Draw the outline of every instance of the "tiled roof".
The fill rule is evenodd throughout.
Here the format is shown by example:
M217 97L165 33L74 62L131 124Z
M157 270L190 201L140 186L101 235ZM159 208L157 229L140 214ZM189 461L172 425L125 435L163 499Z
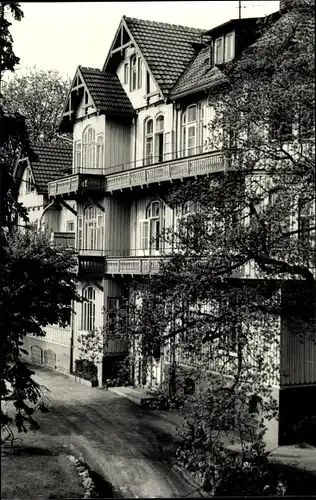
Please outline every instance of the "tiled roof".
M216 66L211 68L209 62L210 52L208 47L201 50L186 70L181 76L172 90L170 94L173 97L189 94L192 91L197 91L200 89L208 88L215 84L225 81L225 77L222 71L218 68Z
M124 17L128 28L134 38L157 82L163 92L167 94L172 88L195 54L192 43L200 41L200 36L205 30L163 23Z
M134 109L116 74L111 74L107 72L103 72L98 69L82 67L80 66L79 68L97 109L107 114L124 115L130 115L134 114Z
M31 166L36 186L39 194L43 194L47 192L47 183L57 178L65 176L65 170L72 170L72 153L73 149L71 145L43 144L37 144L32 144L31 148L33 152L29 157L29 161Z

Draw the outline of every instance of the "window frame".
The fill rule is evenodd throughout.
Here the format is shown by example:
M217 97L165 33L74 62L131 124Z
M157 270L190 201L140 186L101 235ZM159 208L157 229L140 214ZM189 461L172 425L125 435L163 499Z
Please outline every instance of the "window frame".
M223 35L219 37L217 37L214 41L214 64L222 64L224 61L224 37ZM217 42L221 41L221 60L218 60L217 46Z
M133 55L130 60L130 90L131 92L137 90L138 77L137 76L137 56L135 55Z
M90 285L87 286L82 289L82 298L84 299L82 305L81 326L81 330L90 332L95 330L95 316L96 302L95 300L96 296L96 292L94 287Z
M25 185L25 193L28 194L34 192L35 188L32 171L31 170L30 166L27 166L26 171L25 178L26 176Z
M90 205L85 208L83 219L83 235L84 249L93 251L98 250L103 250L104 221L104 213L94 205Z
M233 31L226 34L225 33L224 51L224 55L223 60L226 62L230 61L234 59L235 47L235 32ZM228 57L227 52L227 41L230 37L231 41L231 46L230 44L231 51L231 55L232 56Z
M127 62L125 63L124 64L124 85L128 85L129 81L129 63Z
M82 168L90 170L94 169L96 165L96 135L95 128L90 124L83 130L82 137Z

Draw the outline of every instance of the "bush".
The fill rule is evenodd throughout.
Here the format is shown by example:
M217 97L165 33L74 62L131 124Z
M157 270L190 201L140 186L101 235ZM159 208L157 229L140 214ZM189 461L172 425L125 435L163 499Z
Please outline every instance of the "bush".
M97 368L95 364L90 360L86 359L77 359L79 360L75 360L75 375L79 376L79 377L92 382L97 381Z

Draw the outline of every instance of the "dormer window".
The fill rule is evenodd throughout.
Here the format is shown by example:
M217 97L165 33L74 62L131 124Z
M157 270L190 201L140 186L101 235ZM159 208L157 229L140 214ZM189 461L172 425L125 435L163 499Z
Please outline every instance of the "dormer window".
M215 61L214 59L215 64L219 64L223 63L223 37L222 37L215 39L215 46L214 55Z
M216 38L214 44L214 64L221 64L229 61L233 59L235 55L235 32L231 32L223 36Z
M234 32L232 32L225 35L225 62L233 59L234 57Z

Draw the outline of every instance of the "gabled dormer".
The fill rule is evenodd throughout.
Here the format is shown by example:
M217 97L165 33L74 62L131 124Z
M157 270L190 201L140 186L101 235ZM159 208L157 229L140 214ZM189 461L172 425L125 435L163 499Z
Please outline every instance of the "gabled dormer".
M62 132L73 132L73 127L76 122L82 120L86 117L90 117L102 114L111 116L127 118L129 121L134 115L134 109L116 74L93 68L88 68L79 66L72 82L65 104L59 129Z

